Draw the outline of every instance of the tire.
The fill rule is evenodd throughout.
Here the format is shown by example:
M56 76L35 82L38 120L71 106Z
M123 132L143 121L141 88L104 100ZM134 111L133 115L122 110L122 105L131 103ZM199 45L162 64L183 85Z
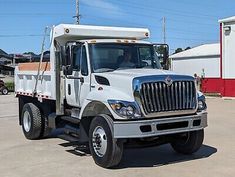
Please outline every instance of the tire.
M41 138L48 138L50 136L52 129L47 126L49 125L45 124L45 126L43 132L41 136Z
M192 154L197 151L199 150L199 149L202 145L204 137L204 130L202 129L203 130L194 131L186 133L186 135L178 137L175 141L171 143L172 148L177 152L183 154Z
M102 115L94 118L91 123L89 131L89 146L91 154L96 164L102 167L106 168L110 168L118 165L120 162L122 158L123 150L123 144L120 140L116 139L113 138L112 123L108 120L112 119L110 117L106 115ZM101 144L101 146L100 147L97 145ZM104 147L106 143L106 148L104 148ZM104 149L106 150L102 150L104 151L101 150Z
M9 92L9 90L5 87L1 90L2 94L3 95L7 95Z
M41 113L38 107L35 105L31 103L28 103L23 106L21 117L22 125L23 132L26 138L30 140L32 140L39 139L42 133L43 124L42 123L42 118Z
M48 122L44 121L46 120L45 116L43 120L42 118L42 122L43 128L42 129L43 131L41 133L40 138L45 138L49 137L50 133L51 135L52 130L49 126L48 128Z

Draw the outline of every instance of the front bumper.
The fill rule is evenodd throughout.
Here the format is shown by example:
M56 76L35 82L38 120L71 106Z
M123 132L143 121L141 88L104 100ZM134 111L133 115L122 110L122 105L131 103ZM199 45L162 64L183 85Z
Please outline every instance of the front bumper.
M191 131L203 129L203 128L207 127L207 112L202 112L200 113L195 114L197 115L184 116L168 118L156 119L147 120L131 121L114 121L114 138L140 138L157 136L162 135L172 134Z

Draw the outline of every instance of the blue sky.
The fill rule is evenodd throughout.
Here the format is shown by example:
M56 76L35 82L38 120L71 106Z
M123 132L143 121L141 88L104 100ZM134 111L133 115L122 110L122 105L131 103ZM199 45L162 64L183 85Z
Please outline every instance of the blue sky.
M193 47L205 43L219 42L219 28L218 19L235 15L234 9L235 7L235 1L227 0L207 0L203 1L193 0L126 0L80 0L80 4L81 24L105 25L114 26L137 27L146 27L150 29L151 33L150 41L159 43L163 41L162 26L162 18L166 16L166 40L172 51L179 47L185 48L188 46ZM50 26L62 23L75 23L75 19L71 17L75 15L75 0L0 0L0 48L9 53L20 53L28 51L32 51L36 53L40 52L42 36L45 26ZM48 48L48 40L47 45Z

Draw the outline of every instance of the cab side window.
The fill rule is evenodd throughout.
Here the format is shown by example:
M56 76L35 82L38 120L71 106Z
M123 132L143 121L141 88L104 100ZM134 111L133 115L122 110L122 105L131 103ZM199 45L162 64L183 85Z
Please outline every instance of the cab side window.
M88 74L88 67L87 60L86 49L84 45L82 48L81 66L81 74L85 76L89 75Z
M79 71L80 69L81 61L80 63L81 59L81 46L76 46L73 50L73 68L74 70Z

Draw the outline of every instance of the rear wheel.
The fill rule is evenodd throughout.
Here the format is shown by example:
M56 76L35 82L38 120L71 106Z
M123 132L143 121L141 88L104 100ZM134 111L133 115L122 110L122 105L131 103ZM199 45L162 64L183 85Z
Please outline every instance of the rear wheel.
M1 91L2 93L2 95L7 95L9 91L8 90L5 86Z
M22 127L24 134L27 139L34 140L40 138L40 136L42 132L42 118L41 113L38 107L35 105L31 103L28 103L23 106L21 117L22 123Z
M199 149L202 145L204 137L204 130L202 129L203 130L194 131L179 135L176 139L176 140L171 143L172 148L177 152L183 154L191 154L199 150Z
M89 143L90 151L95 162L97 164L102 167L107 168L113 167L119 164L121 160L123 151L123 144L120 140L116 139L113 138L112 126L110 122L107 120L110 120L110 117L106 115L102 115L94 118L91 123L89 133Z

